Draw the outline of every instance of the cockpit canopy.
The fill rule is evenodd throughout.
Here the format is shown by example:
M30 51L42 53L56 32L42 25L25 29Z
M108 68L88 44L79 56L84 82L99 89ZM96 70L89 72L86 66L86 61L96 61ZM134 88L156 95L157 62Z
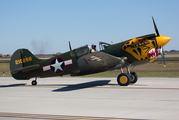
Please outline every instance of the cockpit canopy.
M87 45L74 49L74 51L76 54L78 58L82 56L90 53L90 50L88 45Z
M85 46L82 46L73 50L78 58L85 55L90 53L90 49L88 45L83 45ZM99 42L99 47L100 51L103 50L104 50L111 46L112 45L104 42Z
M103 42L99 42L99 48L100 50L104 50L111 46L111 44Z

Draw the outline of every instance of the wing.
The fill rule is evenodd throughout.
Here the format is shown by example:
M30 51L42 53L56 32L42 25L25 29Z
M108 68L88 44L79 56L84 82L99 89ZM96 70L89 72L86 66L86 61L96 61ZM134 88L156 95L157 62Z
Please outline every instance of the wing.
M91 53L81 57L78 59L78 63L81 73L79 74L91 73L95 73L99 71L103 71L108 70L114 68L118 65L121 65L121 68L124 63L124 60L118 57L113 56L109 54L102 52L93 52L95 53Z

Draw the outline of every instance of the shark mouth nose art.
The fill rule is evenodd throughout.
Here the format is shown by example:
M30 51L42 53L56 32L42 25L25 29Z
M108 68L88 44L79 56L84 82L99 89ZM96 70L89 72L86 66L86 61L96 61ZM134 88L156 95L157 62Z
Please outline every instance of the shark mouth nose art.
M158 57L158 53L156 48L152 48L148 53L148 57L149 59L153 59Z

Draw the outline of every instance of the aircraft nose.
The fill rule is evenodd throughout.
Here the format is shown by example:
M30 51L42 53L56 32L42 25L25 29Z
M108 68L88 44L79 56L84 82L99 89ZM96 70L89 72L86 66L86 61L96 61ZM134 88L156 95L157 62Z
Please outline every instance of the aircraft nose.
M161 35L157 37L156 36L157 45L158 43L158 48L162 47L160 46L165 46L171 39L172 38L165 36Z

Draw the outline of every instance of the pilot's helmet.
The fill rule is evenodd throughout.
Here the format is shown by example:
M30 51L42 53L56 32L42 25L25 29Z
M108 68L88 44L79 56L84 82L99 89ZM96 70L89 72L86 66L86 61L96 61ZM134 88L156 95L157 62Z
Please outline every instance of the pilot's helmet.
M92 44L92 49L96 48L96 45L94 44Z

